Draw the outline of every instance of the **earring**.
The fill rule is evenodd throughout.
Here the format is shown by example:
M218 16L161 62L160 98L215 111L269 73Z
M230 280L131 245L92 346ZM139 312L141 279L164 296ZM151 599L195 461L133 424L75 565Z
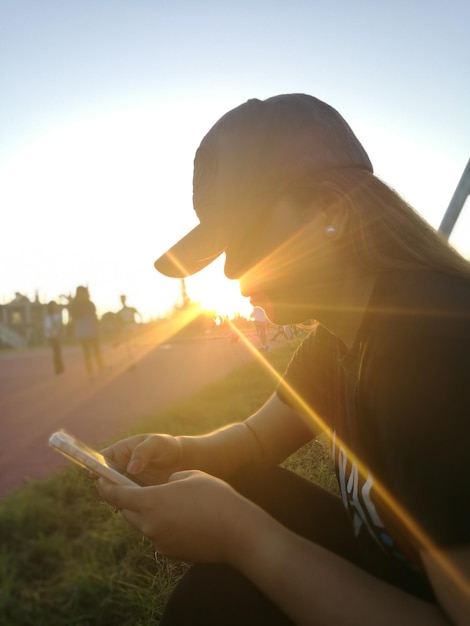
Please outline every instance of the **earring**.
M327 236L329 237L333 237L336 231L335 227L330 225L331 226L327 226L325 230Z

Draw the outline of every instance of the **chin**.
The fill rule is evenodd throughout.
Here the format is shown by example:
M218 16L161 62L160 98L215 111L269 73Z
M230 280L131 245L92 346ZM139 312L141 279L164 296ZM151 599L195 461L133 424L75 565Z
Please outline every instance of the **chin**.
M271 323L278 325L285 325L303 323L309 319L309 313L304 310L304 308L283 302L278 302L270 297L265 293L257 293L250 296L250 301L253 306L258 306L262 307Z
M307 322L310 318L297 312L297 314L291 310L276 310L275 308L269 316L267 312L266 313L271 322L277 325L282 325L299 324Z
M267 296L265 292L254 292L249 294L249 298L251 306L258 306L264 309L266 315L271 322L274 322L273 317L273 308L271 299ZM242 293L242 295L248 295Z

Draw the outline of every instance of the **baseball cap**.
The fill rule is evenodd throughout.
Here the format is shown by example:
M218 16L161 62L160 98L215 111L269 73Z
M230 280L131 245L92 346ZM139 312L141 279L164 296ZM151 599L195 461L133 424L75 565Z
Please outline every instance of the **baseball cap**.
M204 137L195 155L193 179L193 206L200 223L155 262L156 269L167 276L180 278L198 272L224 252L235 233L282 190L295 181L307 175L339 168L360 168L373 172L373 167L366 152L343 117L331 106L312 96L304 94L283 94L263 100L251 99L223 115Z

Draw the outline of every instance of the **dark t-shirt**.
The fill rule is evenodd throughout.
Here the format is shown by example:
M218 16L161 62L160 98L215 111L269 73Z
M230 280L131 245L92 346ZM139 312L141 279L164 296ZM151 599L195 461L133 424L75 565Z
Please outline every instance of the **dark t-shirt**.
M386 272L377 282L353 347L348 352L342 342L321 326L301 344L287 369L285 379L331 429L333 454L341 494L356 534L367 530L389 554L396 558L419 566L418 549L430 539L442 547L470 542L470 281L433 272ZM296 404L281 386L277 393L286 403ZM398 512L387 499L388 493L399 508ZM404 523L402 511L409 517ZM420 528L413 531L414 522Z
M74 299L69 303L68 309L70 314L74 320L85 317L96 317L96 308L93 302L89 300Z
M75 298L69 305L68 309L74 323L76 336L79 341L97 338L98 334L98 322L96 312L96 308L92 300Z

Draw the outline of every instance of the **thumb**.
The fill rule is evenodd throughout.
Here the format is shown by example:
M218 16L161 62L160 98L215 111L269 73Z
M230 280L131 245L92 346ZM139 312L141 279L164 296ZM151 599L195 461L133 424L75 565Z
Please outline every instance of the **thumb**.
M202 474L202 472L195 470L183 470L172 473L168 478L168 483L173 482L190 479L194 477L198 476Z
M150 435L143 440L133 451L127 467L127 473L136 475L146 469L150 463L157 467L164 467L173 463L177 458L178 454L176 450L179 445L174 437L166 435Z

